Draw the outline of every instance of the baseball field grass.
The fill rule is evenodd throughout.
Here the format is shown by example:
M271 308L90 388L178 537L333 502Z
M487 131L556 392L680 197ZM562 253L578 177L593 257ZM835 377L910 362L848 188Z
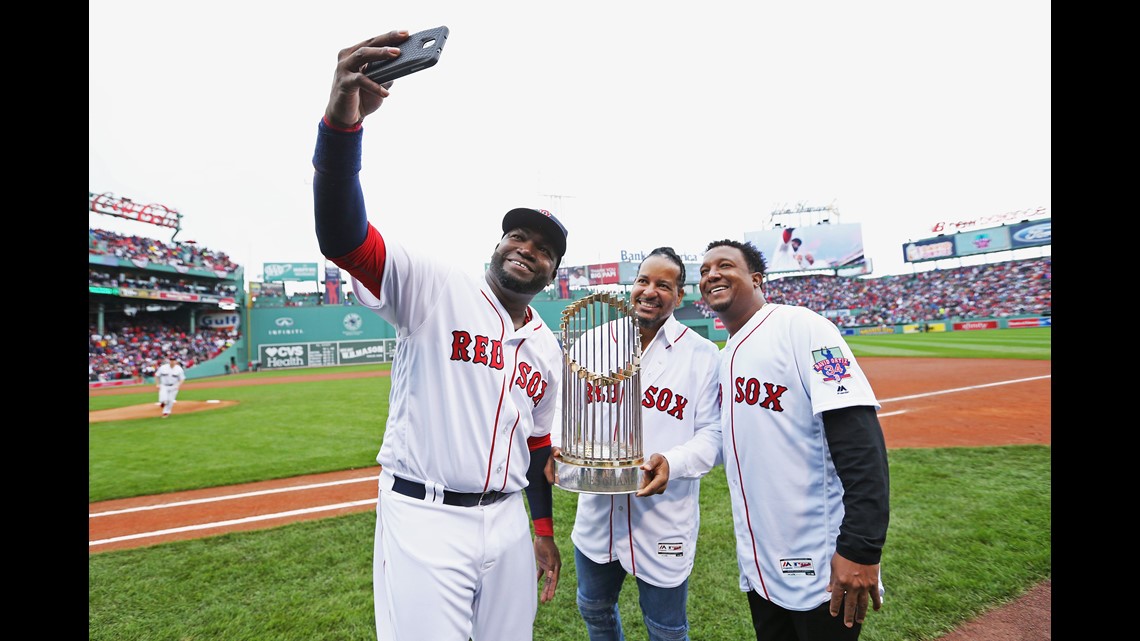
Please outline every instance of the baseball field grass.
M373 514L366 512L268 529L89 555L89 640L374 640L371 580ZM1051 574L1051 448L1047 446L891 450L892 514L882 565L886 594L883 611L870 613L861 638L872 641L920 641L937 638L979 613L1014 599ZM225 398L240 401L233 407L182 416L169 429L154 419L89 424L89 501L102 500L374 466L387 407L388 378L351 379L314 383L273 383L283 371L235 375L260 379L267 384L224 389ZM702 481L702 526L688 605L694 641L734 641L752 637L747 602L737 586L730 505L723 470L717 468ZM1027 329L848 338L855 356L895 356L1051 359L1051 329ZM575 579L569 538L576 494L555 491L556 537L565 562L555 601L540 606L534 638L567 641L587 638L574 602ZM633 579L628 579L619 604L627 638L645 639ZM152 387L140 393L89 398L89 410L156 402ZM223 390L184 389L178 399L210 400Z

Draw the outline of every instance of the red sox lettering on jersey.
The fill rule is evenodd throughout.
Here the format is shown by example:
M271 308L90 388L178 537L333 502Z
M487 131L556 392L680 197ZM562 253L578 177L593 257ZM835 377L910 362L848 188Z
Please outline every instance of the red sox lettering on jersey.
M451 360L483 365L500 371L504 367L503 346L502 341L479 335L472 337L470 332L455 329L452 333ZM513 382L516 386L526 391L536 407L544 395L548 385L542 374L526 361L519 361L518 366L519 374Z
M778 412L782 412L783 408L780 404L779 398L789 389L787 387L768 382L761 383L758 379L739 377L734 381L735 391L732 402L739 404L755 405ZM764 391L764 397L760 396L761 387Z
M684 410L689 401L682 395L673 393L672 389L666 388L659 389L655 386L650 386L645 389L641 403L643 407L663 412L678 420L684 420Z
M515 385L520 388L525 390L535 406L541 401L547 388L547 381L544 380L540 371L533 369L531 365L524 361L520 361L518 365L519 374L515 380Z
M466 331L457 330L452 332L451 360L458 360L480 364L496 369L502 369L504 365L502 341L477 334L473 339L471 334Z
M413 257L407 246L387 237L384 276L378 293L369 292L353 275L353 287L358 300L397 329L399 359L393 361L388 419L377 462L395 475L416 481L428 481L455 492L482 492L492 489L513 493L527 486L528 439L547 436L556 410L555 395L546 394L548 389L558 389L561 379L562 355L555 336L536 313L518 330L483 280L472 278L439 261ZM442 403L431 390L448 389L451 402ZM441 426L441 430L426 430L425 425Z
M644 390L641 402L642 407L664 412L677 420L684 420L684 411L689 401L683 395L674 393L671 389L654 386L649 386ZM587 382L586 387L586 404L599 403L620 403L620 385L613 385L599 386Z

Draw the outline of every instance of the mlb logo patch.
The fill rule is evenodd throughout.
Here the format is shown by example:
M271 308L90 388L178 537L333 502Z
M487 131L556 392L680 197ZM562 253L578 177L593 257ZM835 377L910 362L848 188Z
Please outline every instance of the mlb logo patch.
M806 558L793 558L781 559L779 562L780 572L785 576L816 576L812 559Z

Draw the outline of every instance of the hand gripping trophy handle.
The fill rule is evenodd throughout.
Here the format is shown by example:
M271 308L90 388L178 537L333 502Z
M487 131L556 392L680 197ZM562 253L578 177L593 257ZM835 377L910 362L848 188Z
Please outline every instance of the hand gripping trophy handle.
M564 361L562 395L561 453L554 461L559 487L568 491L596 494L621 494L637 492L643 462L640 373L641 346L638 319L626 301L609 292L598 292L579 299L569 305L562 313L561 334Z

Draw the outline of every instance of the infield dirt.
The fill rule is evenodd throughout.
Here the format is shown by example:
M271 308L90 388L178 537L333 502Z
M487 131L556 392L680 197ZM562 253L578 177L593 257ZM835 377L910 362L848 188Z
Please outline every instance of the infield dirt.
M879 414L888 448L994 446L1051 443L1051 361L1027 360L885 358L867 357L859 359L882 405ZM202 490L100 502L89 505L89 541L108 541L89 547L91 553L277 526L293 521L313 519L375 509L377 467ZM939 641L1049 641L1051 637L1051 581L1047 580L1014 602L966 624ZM185 382L182 389L207 389L284 382L387 376L388 371L285 376L272 379L212 379ZM154 417L158 412L157 404L146 404L91 413L90 421ZM223 408L228 402L177 401L174 414ZM138 386L92 390L91 395L138 393Z

